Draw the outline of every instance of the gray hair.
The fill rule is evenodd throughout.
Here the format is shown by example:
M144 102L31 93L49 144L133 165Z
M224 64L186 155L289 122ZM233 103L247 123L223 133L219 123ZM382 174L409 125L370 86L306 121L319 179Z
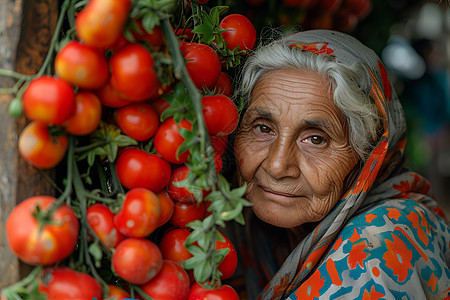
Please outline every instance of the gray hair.
M257 81L268 71L280 69L291 68L303 70L314 71L330 80L335 104L345 115L348 125L350 144L359 157L361 162L365 162L378 139L378 135L381 125L381 118L374 102L364 91L362 87L367 86L367 79L362 65L356 64L352 66L347 66L337 62L332 55L319 55L298 49L280 41L275 41L254 51L246 61L241 73L240 84L236 92L243 97L244 105L248 106L252 91Z

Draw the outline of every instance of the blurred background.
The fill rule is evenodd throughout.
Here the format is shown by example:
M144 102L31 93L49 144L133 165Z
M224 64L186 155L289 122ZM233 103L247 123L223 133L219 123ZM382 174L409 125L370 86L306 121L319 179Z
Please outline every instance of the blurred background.
M450 43L450 0L242 0L240 1L217 1L219 5L226 5L236 12L246 14L253 22L258 32L258 36L270 37L271 29L275 28L287 32L294 30L323 28L339 30L352 34L376 52L382 59L389 73L390 78L404 106L408 124L408 140L406 148L407 166L423 175L430 180L436 198L450 220Z

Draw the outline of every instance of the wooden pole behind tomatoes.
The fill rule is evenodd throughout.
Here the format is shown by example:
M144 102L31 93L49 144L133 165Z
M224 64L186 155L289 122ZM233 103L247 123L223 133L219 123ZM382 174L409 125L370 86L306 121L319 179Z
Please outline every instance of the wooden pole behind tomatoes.
M16 148L18 135L26 122L24 118L14 119L8 115L8 104L13 100L11 95L3 94L0 98L0 162L0 214L0 270L6 271L0 273L0 288L10 285L30 272L31 267L20 262L12 253L7 244L4 232L6 217L14 206L21 200L31 196L41 194L50 195L54 194L54 189L45 177L54 177L54 170L39 171L20 158ZM41 66L48 49L51 35L55 28L58 15L58 0L43 0L38 2L30 0L19 1L9 0L0 0L0 68L11 70L27 74L35 74ZM0 88L10 87L13 82L10 78L0 76Z

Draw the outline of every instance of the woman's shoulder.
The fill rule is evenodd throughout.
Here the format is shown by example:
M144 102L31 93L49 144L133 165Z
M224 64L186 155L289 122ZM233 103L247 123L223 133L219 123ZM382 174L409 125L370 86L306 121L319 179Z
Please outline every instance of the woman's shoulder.
M418 203L412 200L393 200L380 203L364 210L353 217L342 229L332 243L327 254L315 273L311 276L311 280L319 275L324 278L323 284L320 289L320 294L331 299L363 299L367 296L376 296L399 299L411 297L417 297L421 299L431 299L449 294L450 268L450 229L446 222ZM309 280L304 283L304 289L313 282Z
M450 254L449 248L450 244L450 226L445 220L435 214L415 200L403 199L385 200L363 210L356 214L344 227L338 235L338 239L347 240L358 242L367 241L369 248L372 247L375 249L379 246L386 246L386 243L395 242L399 239L403 241L410 247L417 249L428 249L432 251L438 251ZM434 248L439 246L439 250Z

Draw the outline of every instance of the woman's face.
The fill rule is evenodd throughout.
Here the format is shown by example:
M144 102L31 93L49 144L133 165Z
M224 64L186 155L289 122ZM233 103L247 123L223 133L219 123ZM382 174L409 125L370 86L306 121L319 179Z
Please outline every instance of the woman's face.
M342 195L345 178L357 162L357 156L349 144L348 134L344 114L333 104L330 83L316 73L289 69L269 71L259 80L254 88L249 106L243 117L235 142L235 154L241 182L248 183L246 199L253 203L253 210L260 219L277 227L293 228L308 222L315 222L326 216Z

